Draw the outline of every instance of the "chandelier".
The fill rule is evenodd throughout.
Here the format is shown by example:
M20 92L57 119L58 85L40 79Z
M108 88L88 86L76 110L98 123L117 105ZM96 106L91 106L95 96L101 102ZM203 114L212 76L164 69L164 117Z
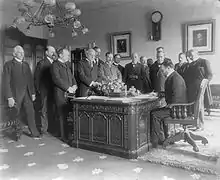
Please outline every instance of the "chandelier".
M14 28L15 26L16 28L17 24L28 23L27 30L28 31L30 31L31 27L34 26L44 26L48 27L50 37L54 37L55 35L53 28L58 26L67 28L69 26L73 27L72 28L72 37L78 36L78 32L82 32L80 33L85 34L88 32L88 28L81 24L79 20L79 15L80 17L81 13L80 9L76 8L76 6L74 2L68 2L64 3L64 1L60 2L57 0L41 0L40 5L38 4L33 0L26 0L21 2L18 5L18 10L21 14L21 16L15 18L13 24Z

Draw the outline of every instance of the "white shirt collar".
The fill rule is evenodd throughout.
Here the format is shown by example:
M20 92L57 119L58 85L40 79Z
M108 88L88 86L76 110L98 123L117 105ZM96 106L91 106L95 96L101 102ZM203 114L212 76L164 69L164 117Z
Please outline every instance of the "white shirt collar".
M51 65L53 63L53 59L48 56L47 55L47 59L50 61Z
M15 60L21 63L22 63L22 60L18 59L19 58L14 57Z
M171 69L171 70L167 75L168 78L174 71L174 69Z

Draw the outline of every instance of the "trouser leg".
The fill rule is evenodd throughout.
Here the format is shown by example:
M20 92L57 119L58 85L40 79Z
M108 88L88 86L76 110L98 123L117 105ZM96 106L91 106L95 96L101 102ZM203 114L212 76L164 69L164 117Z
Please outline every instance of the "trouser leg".
M43 97L41 99L41 111L40 115L41 121L41 128L42 132L47 132L48 128L48 101L47 96Z
M68 132L67 131L67 118L69 111L69 104L62 104L64 105L60 106L58 111L59 117L60 127L61 137L62 139L66 139L67 137Z
M24 110L26 114L28 125L29 129L33 136L39 136L39 133L36 127L35 118L33 103L28 94L29 93L25 93L25 95L22 103Z
M167 117L170 117L170 109L168 108L159 108L151 111L150 115L151 121L151 138L153 143L158 143L158 142L162 143L168 136L168 128L166 124L164 123L163 119Z

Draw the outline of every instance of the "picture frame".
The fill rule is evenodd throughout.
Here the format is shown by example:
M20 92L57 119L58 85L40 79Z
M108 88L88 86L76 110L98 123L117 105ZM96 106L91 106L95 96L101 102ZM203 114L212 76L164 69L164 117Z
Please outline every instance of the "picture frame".
M126 60L131 58L131 47L132 49L131 41L131 37L132 33L130 31L126 31L124 32L119 32L111 33L110 36L110 43L111 51L114 55L116 54L120 54L121 58L122 59Z
M206 20L193 22L187 23L185 25L185 51L187 51L191 49L196 49L201 54L205 54L214 53L215 49L215 20L211 19L212 20Z

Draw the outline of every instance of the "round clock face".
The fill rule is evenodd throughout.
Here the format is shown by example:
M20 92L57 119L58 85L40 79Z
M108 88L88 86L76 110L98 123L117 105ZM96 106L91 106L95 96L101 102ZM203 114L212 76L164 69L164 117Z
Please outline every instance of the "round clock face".
M152 13L152 18L151 16L152 22L157 23L161 21L162 20L162 16L161 12L157 11L156 11Z

